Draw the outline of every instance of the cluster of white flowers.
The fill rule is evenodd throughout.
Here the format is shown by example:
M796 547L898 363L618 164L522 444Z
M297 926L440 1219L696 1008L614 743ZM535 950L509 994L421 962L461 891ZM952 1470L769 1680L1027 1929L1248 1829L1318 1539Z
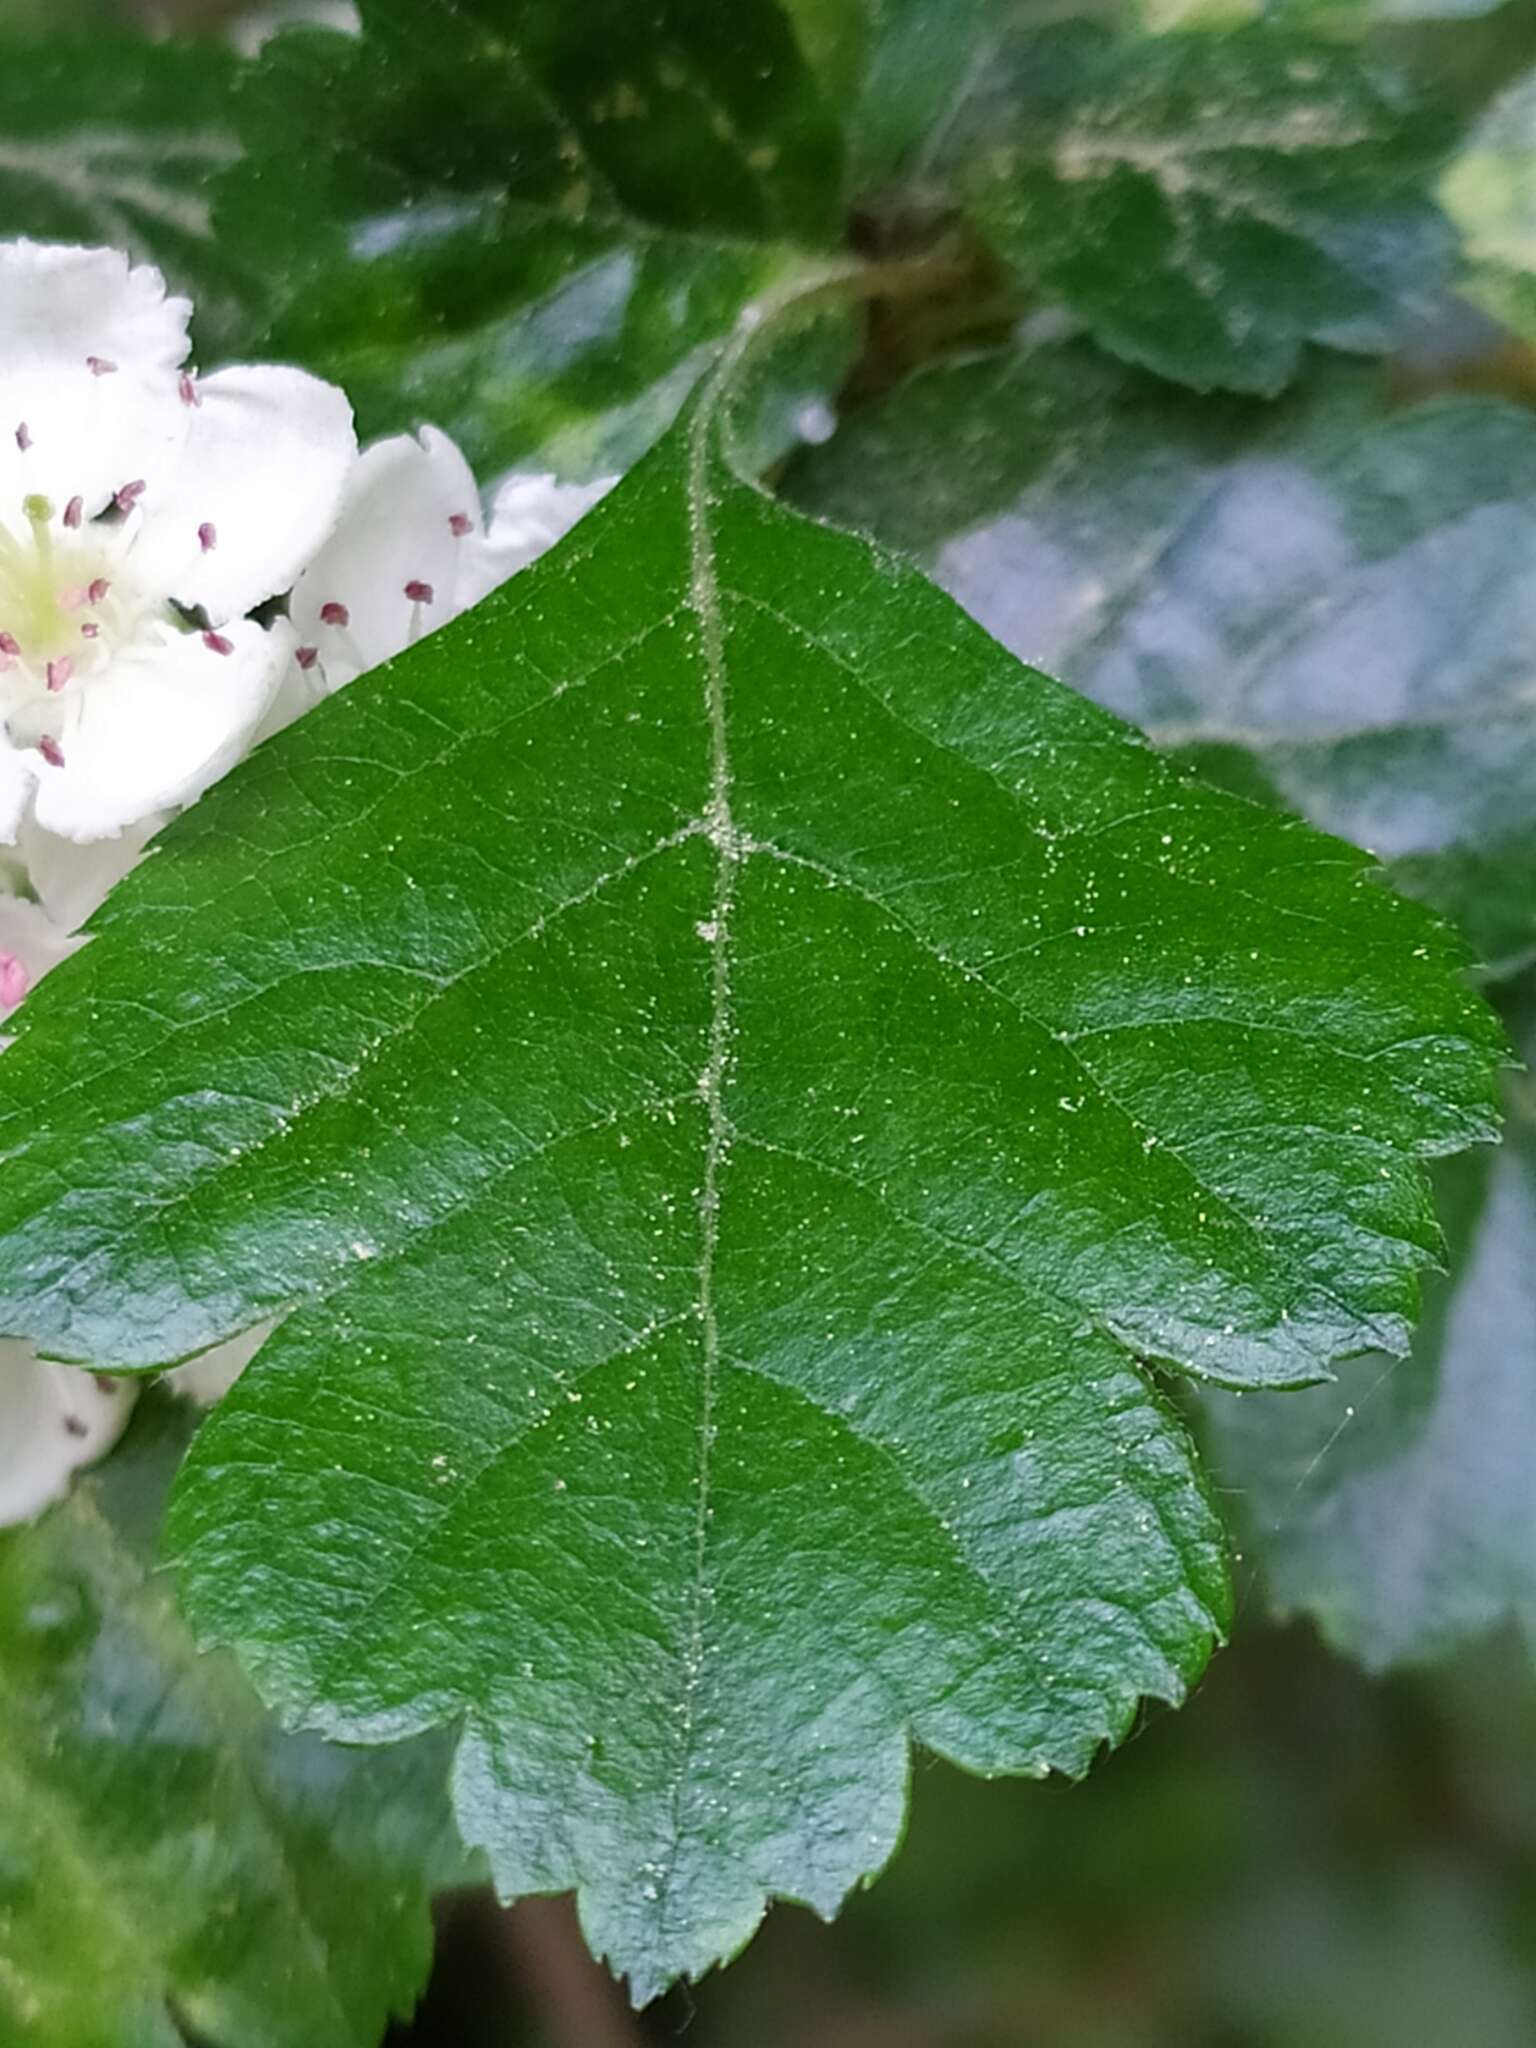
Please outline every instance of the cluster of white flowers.
M0 244L0 1025L39 977L83 942L78 930L172 812L193 801L261 739L473 604L558 539L613 481L573 487L536 474L508 479L484 523L475 478L453 441L431 427L357 451L350 407L341 391L295 368L241 366L203 377L188 367L190 306L121 252ZM118 1438L132 1405L132 1384L41 1361L23 1344L0 1339L0 1525L34 1516ZM256 1347L249 1334L182 1371L193 1398L217 1399Z

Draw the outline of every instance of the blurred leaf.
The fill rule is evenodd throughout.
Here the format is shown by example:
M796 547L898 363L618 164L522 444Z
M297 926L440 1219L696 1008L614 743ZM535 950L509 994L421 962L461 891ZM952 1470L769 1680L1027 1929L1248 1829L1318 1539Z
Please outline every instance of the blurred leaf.
M1316 29L1359 33L1406 24L1463 21L1492 14L1507 4L1507 0L1269 0L1268 13L1289 23Z
M1484 961L1509 971L1536 950L1536 465L1536 422L1526 410L1486 399L1439 400L1397 414L1383 411L1373 375L1341 367L1280 407L1186 400L1081 348L1006 355L928 373L859 418L797 468L792 487L807 508L866 529L914 554L1009 648L1051 669L1246 795L1277 801L1384 857L1396 882L1461 920Z
M967 116L976 94L993 91L1000 71L1018 84L1020 68L1008 61L1013 48L1058 11L1055 5L1037 6L1027 19L1017 0L784 0L808 56L826 79L843 111L850 163L858 187L870 189L931 162L957 120ZM1061 12L1108 12L1118 1L1096 8L1091 0Z
M0 237L116 246L163 268L175 284L195 292L201 339L216 349L238 329L257 290L256 281L214 234L210 201L215 178L239 153L229 113L237 60L220 45L156 42L116 29L23 34L13 25L0 30Z
M270 42L243 86L236 112L250 157L225 181L218 212L220 231L245 259L265 264L276 309L264 344L343 383L369 436L434 420L483 471L521 464L583 475L626 466L664 427L745 302L838 239L842 156L837 126L774 0L669 0L641 9L628 0L365 0L362 38L300 30Z
M1455 136L1451 120L1396 76L1333 44L1294 37L1261 25L1224 34L1174 34L1115 46L1057 119L983 151L972 175L980 223L1022 275L1072 309L1112 351L1196 388L1275 393L1292 377L1308 339L1363 353L1386 350L1431 303L1448 274L1455 241L1429 190Z
M346 1751L278 1731L229 1657L198 1655L175 1611L169 1581L149 1575L161 1503L188 1433L176 1403L152 1395L119 1453L36 1526L0 1534L0 2037L36 2048L179 2048L188 2037L260 2048L373 2048L387 2015L413 2003L430 1961L429 1892L463 1873L447 1815L445 1749L435 1741L382 1754Z
M1106 714L1013 661L913 570L772 505L726 460L722 371L665 442L550 555L409 654L318 707L181 818L95 921L95 939L30 996L0 1067L0 1268L6 1323L57 1355L150 1365L291 1310L194 1446L172 1509L171 1542L199 1630L237 1645L269 1694L329 1733L379 1741L462 1715L457 1812L507 1893L580 1887L587 1931L642 1996L737 1949L776 1892L832 1910L899 1837L912 1737L981 1771L1082 1771L1146 1694L1179 1698L1225 1614L1221 1531L1145 1359L1243 1385L1297 1384L1372 1342L1401 1347L1436 1236L1421 1162L1487 1133L1498 1028L1459 976L1459 952L1420 909L1374 886L1359 855L1172 770Z
M1536 1092L1526 1074L1509 1085L1511 1125L1502 1151L1451 1163L1441 1174L1441 1206L1451 1240L1451 1271L1427 1292L1426 1316L1407 1362L1378 1361L1361 1382L1312 1389L1285 1403L1252 1403L1212 1394L1204 1404L1212 1448L1249 1521L1276 1606L1314 1615L1330 1642L1374 1670L1445 1655L1509 1619L1518 1622L1536 1652L1536 1487L1532 1483L1532 1447L1536 1442ZM1526 1030L1525 1050L1536 1054L1536 1031Z
M1441 189L1444 206L1463 232L1469 273L1465 287L1471 297L1527 340L1536 340L1536 70L1514 83L1484 114L1444 178Z

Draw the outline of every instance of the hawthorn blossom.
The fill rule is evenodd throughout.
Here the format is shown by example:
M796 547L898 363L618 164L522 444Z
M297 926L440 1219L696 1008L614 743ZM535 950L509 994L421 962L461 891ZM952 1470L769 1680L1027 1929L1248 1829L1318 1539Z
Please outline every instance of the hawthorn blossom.
M277 730L316 700L393 657L465 611L556 542L617 480L608 476L586 485L563 484L548 474L515 474L497 493L488 531L483 522L475 476L452 439L427 425L418 434L393 437L367 448L352 471L334 534L296 583L288 611L299 641L292 669L265 730Z
M528 566L559 540L619 481L617 475L606 475L586 483L562 482L550 473L514 472L502 481L494 498L488 538L503 577Z
M116 252L18 242L0 246L0 840L12 843L29 812L43 829L75 841L99 840L195 796L239 758L276 693L295 645L287 623L256 624L246 614L289 587L332 532L356 453L349 405L341 392L295 368L237 367L200 379L187 368L189 302L168 296L161 274Z

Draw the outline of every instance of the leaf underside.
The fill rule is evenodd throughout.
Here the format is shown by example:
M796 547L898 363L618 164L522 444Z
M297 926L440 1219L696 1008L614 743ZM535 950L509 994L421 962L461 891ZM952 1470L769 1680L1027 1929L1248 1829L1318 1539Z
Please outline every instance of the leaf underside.
M732 468L715 387L560 549L433 640L321 707L199 804L98 917L94 942L43 984L0 1071L0 1296L5 1324L59 1357L159 1365L270 1315L287 1318L196 1441L173 1502L169 1537L201 1637L237 1645L269 1699L331 1736L380 1741L458 1717L457 1815L507 1894L577 1887L589 1936L642 1998L736 1949L775 1893L830 1910L895 1844L913 1738L979 1772L1081 1771L1147 1694L1177 1699L1227 1617L1222 1535L1188 1443L1142 1361L1254 1388L1316 1380L1338 1354L1402 1345L1436 1233L1421 1161L1490 1133L1498 1027L1461 982L1457 947L1421 908L1388 895L1352 849L1194 782L1111 717L1012 659L912 569L773 505Z

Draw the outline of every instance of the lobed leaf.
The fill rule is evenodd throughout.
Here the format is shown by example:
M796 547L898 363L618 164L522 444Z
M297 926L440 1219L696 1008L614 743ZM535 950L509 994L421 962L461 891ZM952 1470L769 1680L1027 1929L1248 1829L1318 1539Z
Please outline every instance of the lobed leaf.
M170 1517L186 1602L203 1639L236 1645L270 1700L329 1735L373 1742L460 1720L456 1811L506 1894L578 1888L588 1934L641 1998L737 1949L776 1893L831 1911L896 1843L913 1739L980 1772L1082 1771L1148 1694L1177 1700L1226 1622L1223 1537L1187 1440L1146 1364L1254 1388L1316 1381L1339 1354L1405 1345L1421 1267L1439 1244L1421 1162L1490 1134L1498 1026L1460 979L1458 950L1425 911L1384 891L1352 849L1193 781L1113 718L1015 661L911 568L772 504L736 473L725 446L722 373L667 438L560 548L457 623L292 727L178 822L97 919L94 942L41 985L0 1068L0 1310L52 1355L148 1367L272 1316L285 1319L194 1444Z

